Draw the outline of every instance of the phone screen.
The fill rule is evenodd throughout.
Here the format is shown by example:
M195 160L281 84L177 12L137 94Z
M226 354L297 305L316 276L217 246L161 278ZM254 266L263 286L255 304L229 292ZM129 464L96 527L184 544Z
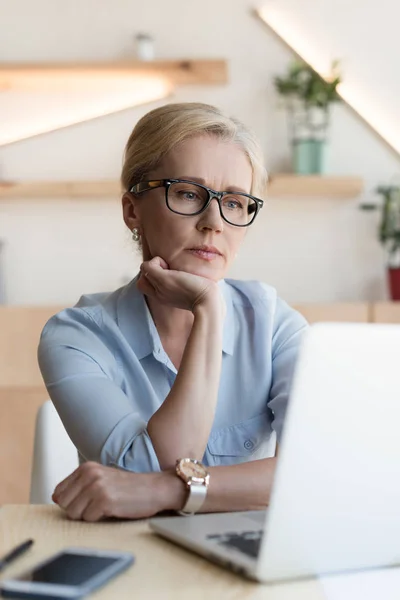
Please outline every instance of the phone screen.
M105 557L99 556L68 553L63 553L56 558L38 568L34 569L23 576L18 578L21 581L30 581L63 585L76 586L84 584L93 577L106 568L118 561L118 558Z

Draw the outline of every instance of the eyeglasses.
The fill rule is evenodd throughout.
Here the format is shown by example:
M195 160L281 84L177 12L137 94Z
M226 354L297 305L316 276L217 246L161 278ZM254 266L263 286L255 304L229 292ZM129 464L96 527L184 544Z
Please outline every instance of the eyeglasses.
M263 200L241 192L218 192L200 184L191 181L175 179L164 179L142 182L134 185L128 190L136 195L161 187L165 187L165 198L167 206L172 212L181 215L192 216L197 215L206 210L214 198L218 201L221 217L229 224L239 227L246 227L251 224L264 204Z

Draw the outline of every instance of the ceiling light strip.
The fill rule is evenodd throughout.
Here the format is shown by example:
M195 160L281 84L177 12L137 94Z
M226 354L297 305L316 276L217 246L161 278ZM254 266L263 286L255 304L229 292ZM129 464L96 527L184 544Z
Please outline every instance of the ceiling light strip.
M307 40L295 30L283 19L281 14L277 11L269 8L258 8L253 11L255 16L271 32L288 48L301 60L308 64L316 73L325 79L324 73L328 73L330 65L325 64L316 57L314 50ZM399 158L400 156L400 141L393 134L393 128L390 123L378 122L375 109L372 105L368 106L366 102L361 101L361 94L348 83L346 82L339 85L337 91L342 100L361 121L368 126L371 131Z

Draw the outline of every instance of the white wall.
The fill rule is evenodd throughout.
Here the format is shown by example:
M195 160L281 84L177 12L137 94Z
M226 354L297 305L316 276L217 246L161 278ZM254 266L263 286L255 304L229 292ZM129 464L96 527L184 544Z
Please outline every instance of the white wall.
M265 151L270 172L287 167L289 154L284 114L278 110L271 77L284 71L292 54L251 15L252 0L171 0L167 2L130 0L39 0L0 0L1 61L88 61L126 58L133 50L133 36L140 31L150 32L156 39L157 55L161 58L220 57L229 59L230 83L226 86L180 88L173 101L198 100L216 104L239 117L257 132ZM375 236L377 215L358 211L358 200L300 199L270 200L248 236L231 276L262 279L276 286L280 294L289 301L322 301L376 299L386 297L383 255ZM92 201L0 202L0 238L6 241L3 263L8 302L18 304L73 303L86 292L114 289L134 274L141 259L132 249L122 223L119 199ZM280 0L277 4L327 57L345 56L352 77L359 77L360 86L394 119L396 115L399 82L395 28L390 43L387 26L394 28L400 17L400 7L393 1L353 0L350 11L342 0ZM0 148L0 176L7 180L38 180L118 178L125 141L138 118L150 107L131 110ZM368 195L378 182L389 181L399 171L399 160L344 107L336 107L331 135L329 172L363 176Z

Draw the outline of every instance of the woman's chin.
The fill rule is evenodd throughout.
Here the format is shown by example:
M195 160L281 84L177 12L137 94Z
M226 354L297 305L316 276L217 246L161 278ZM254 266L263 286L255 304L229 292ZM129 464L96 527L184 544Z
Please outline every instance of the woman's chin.
M225 274L223 269L219 268L214 264L203 261L199 264L195 264L193 260L177 261L177 264L169 266L170 268L186 272L195 275L209 279L216 282L224 278Z

